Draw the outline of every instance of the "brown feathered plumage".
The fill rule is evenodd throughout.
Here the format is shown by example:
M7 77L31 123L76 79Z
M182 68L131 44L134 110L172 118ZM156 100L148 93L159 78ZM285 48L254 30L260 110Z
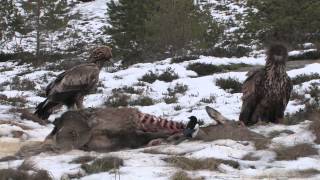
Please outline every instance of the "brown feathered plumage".
M243 95L242 98L243 102L239 120L243 122L247 125L251 125L256 123L260 121L272 122L277 123L283 118L285 109L288 103L293 85L289 77L286 72L286 63L288 55L286 47L282 45L278 44L273 44L267 52L266 64L264 68L248 73L248 77L245 81L243 85L242 90Z
M99 73L105 62L110 61L111 57L112 57L111 48L107 47L99 47L94 49L89 59L89 63L76 66L58 75L56 79L48 85L46 89L46 93L47 99L38 105L36 108L35 114L39 117L43 119L47 119L50 115L55 107L61 104L68 106L68 108L74 107L76 105L77 108L83 108L83 104L82 104L84 96L88 94L91 91L95 89L99 79Z

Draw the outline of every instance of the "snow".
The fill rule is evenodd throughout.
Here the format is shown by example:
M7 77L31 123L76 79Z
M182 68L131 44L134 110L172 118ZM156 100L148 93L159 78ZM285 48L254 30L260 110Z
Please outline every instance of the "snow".
M48 170L55 179L59 179L63 176L81 171L80 164L74 164L70 163L74 158L86 155L100 158L106 156L116 156L124 159L124 166L119 169L120 178L124 180L147 180L151 179L160 180L167 180L173 174L181 169L175 167L165 162L163 158L174 156L181 156L200 159L213 158L237 161L240 165L238 170L224 164L219 165L218 171L200 170L186 172L193 177L202 177L206 179L272 179L293 177L297 176L293 172L300 170L315 169L320 170L320 155L300 158L288 161L276 161L276 154L272 148L280 146L292 146L303 143L309 143L320 151L320 146L314 143L315 136L308 130L311 122L306 120L295 125L277 125L273 124L253 126L250 130L269 138L273 132L285 132L271 138L271 143L267 149L257 150L253 142L237 141L225 139L210 142L192 141L187 141L177 145L166 145L107 153L87 152L76 150L60 153L43 153L29 158L38 168ZM126 69L110 73L107 67L102 69L100 80L102 86L98 88L99 92L86 96L84 100L85 107L102 107L106 101L112 94L113 89L126 86L144 89L142 96L149 96L156 102L152 106L133 106L141 111L185 123L190 115L195 115L207 125L217 123L208 117L204 109L208 105L215 108L228 118L238 122L241 105L241 93L232 94L216 85L216 80L220 78L235 78L242 82L246 79L246 72L242 71L225 72L199 77L196 72L187 69L188 64L201 63L218 65L238 64L242 63L254 66L260 66L265 64L265 55L262 55L263 51L257 51L258 56L254 57L228 58L221 58L209 56L202 56L194 60L171 64L171 58L153 63L141 63L131 66ZM42 67L35 68L28 64L23 65L13 62L0 62L0 95L4 95L9 98L16 97L24 97L28 103L21 108L29 108L30 112L34 111L34 107L45 99L39 95L43 90L61 71L52 71ZM26 119L21 119L19 114L14 114L9 110L17 107L0 100L0 158L15 153L21 145L42 142L53 128L52 124L44 126ZM107 25L105 12L107 0L96 0L91 2L76 4L70 14L80 13L83 17L79 20L69 22L69 27L66 31L78 31L80 37L76 42L85 42L90 47L96 39L108 40L108 35L102 34L102 27ZM234 24L226 28L225 35L232 38L233 34L243 26L237 21L236 16L240 14L245 17L246 9L243 4L228 0L224 1L210 0L207 2L217 5L225 5L229 10L216 12L213 7L211 13L217 21L234 21ZM160 73L169 68L178 74L179 78L170 82L157 81L141 86L136 85L141 77L150 71ZM178 103L166 104L163 99L168 92L168 88L173 88L178 84L188 85L188 90L183 94L177 94ZM291 78L304 74L320 73L320 63L313 63L300 68L287 71ZM13 90L10 84L15 77L29 80L35 83L35 90L25 91ZM295 91L310 99L310 95L305 93L314 82L320 84L320 79L316 79L294 86ZM85 176L82 180L115 179L115 174L111 172L104 172ZM64 50L73 39L67 38L61 41L57 39L61 33L57 33L52 35L55 42L54 46ZM291 114L305 108L303 104L299 104L295 101L290 101L285 112ZM9 168L17 168L24 160L0 162L0 169ZM35 44L34 38L27 38L22 41L22 48L27 51L33 51ZM0 50L4 52L12 52L18 39L8 43L6 48ZM63 107L50 116L49 120L52 121L68 109ZM308 49L288 52L290 56L297 56L315 49ZM12 132L21 130L24 134L22 138L14 138ZM200 102L204 98L215 97L214 102L209 103ZM250 154L258 160L242 160L245 156ZM158 150L160 154L151 154L144 151L150 149ZM312 48L312 44L303 44L304 48ZM320 175L316 175L309 179L320 179ZM181 110L175 110L175 106L180 106ZM133 99L140 95L133 95ZM293 133L284 133L288 131Z
M296 125L262 125L250 128L255 132L267 137L273 132L288 130L293 134L282 133L271 139L270 149L256 150L252 142L246 142L223 139L211 142L184 142L178 145L164 145L153 147L161 154L151 154L144 152L144 148L132 150L127 150L109 153L102 153L78 151L72 151L59 154L49 154L43 153L31 158L38 168L47 170L57 179L66 174L78 173L81 169L80 165L69 163L73 158L85 155L91 155L99 157L111 155L123 158L125 163L119 170L121 179L169 179L171 175L179 170L166 163L162 159L173 155L182 155L188 158L216 158L236 161L240 163L240 169L235 169L227 165L220 165L217 171L200 170L196 171L188 171L188 174L194 177L203 177L207 179L223 179L267 177L274 174L289 176L293 171L311 168L320 169L319 156L301 158L290 161L275 161L275 154L272 149L279 146L292 146L303 143L313 144L315 137L308 129L311 122L307 120ZM186 122L189 115L194 115L208 124L216 124L213 120L208 117L204 109L206 105L214 107L227 117L237 121L241 106L241 93L232 94L214 84L218 78L236 78L242 83L246 78L246 72L226 72L200 77L194 72L186 69L190 63L204 63L218 65L223 65L235 63L242 63L260 66L264 64L264 57L221 58L204 56L200 56L199 59L178 63L170 64L170 58L156 63L142 63L131 66L126 69L117 71L113 73L108 72L106 67L100 74L100 81L103 86L99 88L99 93L87 95L84 103L86 107L101 107L111 94L113 89L128 86L145 89L142 95L151 97L156 103L150 106L134 106L143 112L165 117L177 121ZM62 71L56 72L33 67L27 64L19 65L13 62L1 62L1 67L7 69L0 73L2 83L6 81L10 83L17 74L22 73L21 80L26 79L33 81L36 85L35 91L29 91L11 90L9 84L2 88L6 89L0 93L9 97L25 97L27 102L25 107L33 108L44 99L35 92L41 90ZM8 111L15 106L0 103L0 122L10 120L30 128L25 129L15 124L0 124L0 144L6 143L13 144L9 147L15 148L20 147L21 142L42 142L52 129L53 125L43 126L28 120L21 120L19 114L13 114ZM142 76L150 71L160 73L166 70L170 68L179 75L179 78L171 82L156 81L152 83L148 83L144 86L136 86ZM183 94L178 94L178 103L166 104L163 100L168 88L174 88L178 83L188 86L188 90ZM298 75L305 74L320 73L320 64L314 63L301 68L288 71L289 76L293 78ZM112 179L116 177L114 173L103 172L86 176L81 179ZM294 86L295 91L303 93L315 82L320 83L319 78ZM293 113L304 108L304 105L298 104L294 101L290 101L285 113ZM8 163L0 163L0 168L18 167L22 160ZM51 122L67 110L65 107L50 116ZM12 138L12 131L21 131L25 134L22 139ZM213 95L216 101L208 104L200 101L204 98L208 98ZM248 154L259 159L256 161L241 160ZM181 110L173 110L176 105L181 106ZM11 151L4 153L0 153L1 157L7 155ZM48 81L42 81L43 76L47 76Z

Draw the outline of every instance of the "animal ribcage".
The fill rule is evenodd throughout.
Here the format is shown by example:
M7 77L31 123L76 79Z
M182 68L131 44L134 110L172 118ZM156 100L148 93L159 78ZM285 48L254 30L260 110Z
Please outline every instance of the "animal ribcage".
M144 131L147 132L166 132L172 134L181 132L185 129L186 125L180 122L176 122L162 118L158 117L149 114L141 113L141 111L138 115L139 119L137 123L139 129Z

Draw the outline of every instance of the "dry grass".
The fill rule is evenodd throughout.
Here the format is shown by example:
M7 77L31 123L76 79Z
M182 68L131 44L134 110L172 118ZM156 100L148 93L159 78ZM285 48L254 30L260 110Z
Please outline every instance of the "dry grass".
M39 118L28 110L29 109L15 108L14 108L9 110L11 111L9 112L14 113L18 113L20 114L20 118L23 119L30 120L34 122L38 123L42 125L47 125L45 124L51 123L47 120L43 120Z
M310 126L310 130L315 134L316 138L315 143L320 144L320 112L315 112L313 115L312 114L310 119L313 120L313 121Z
M5 99L1 99L0 102L2 102L2 103L14 106L24 107L27 102L26 98L23 96L19 96L15 97L10 97Z
M171 164L184 170L201 170L205 169L215 171L213 170L218 170L219 165L221 164L225 164L230 166L234 168L239 168L239 163L235 161L229 160L224 160L211 158L203 159L191 159L184 157L170 157L163 160Z
M111 170L114 170L119 169L120 166L123 166L123 160L117 157L103 157L105 158L97 159L90 164L82 164L81 167L87 174L92 174L102 172L107 172Z
M43 170L38 170L34 173L30 174L29 172L23 170L9 169L1 169L0 172L0 180L51 180L53 179L49 174L47 171Z
M179 171L177 172L170 177L170 180L201 180L204 178L193 178L189 177L187 173L183 171Z
M260 158L255 156L251 153L249 153L243 157L242 160L252 161L256 161L260 160Z
M275 151L277 155L276 160L295 160L299 158L300 157L306 157L314 155L318 155L318 150L311 145L309 144L300 144L290 147L281 147L277 149L275 149Z
M294 134L294 132L290 130L286 130L278 131L276 130L271 132L268 134L268 137L273 138L280 136L279 135L284 133L285 134L289 134L287 135Z

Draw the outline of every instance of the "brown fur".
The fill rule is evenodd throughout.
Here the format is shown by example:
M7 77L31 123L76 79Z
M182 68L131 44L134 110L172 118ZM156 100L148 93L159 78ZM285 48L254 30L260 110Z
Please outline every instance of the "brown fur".
M262 121L278 123L284 116L284 112L288 102L289 101L292 88L292 83L289 77L286 72L285 67L287 59L287 50L284 46L276 44L271 46L267 52L266 66L262 69L251 72L249 76L245 81L242 88L243 96L242 98L243 102L239 120L243 122L247 125L251 125L257 123L258 121Z

